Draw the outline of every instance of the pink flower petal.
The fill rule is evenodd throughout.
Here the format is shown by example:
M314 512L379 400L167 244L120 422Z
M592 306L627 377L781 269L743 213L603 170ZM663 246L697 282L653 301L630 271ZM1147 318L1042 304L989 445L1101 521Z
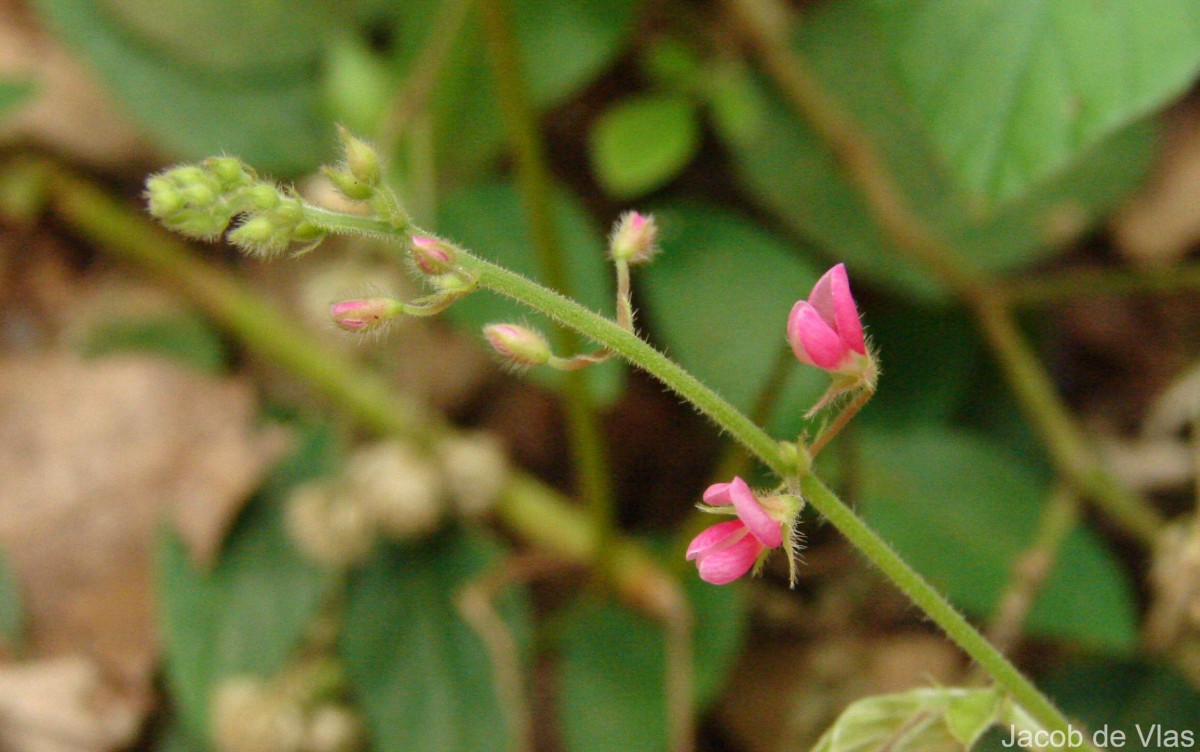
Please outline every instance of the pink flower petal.
M837 264L824 274L814 286L808 301L817 311L821 319L834 329L846 345L851 349L861 354L866 354L865 342L861 322L854 299L851 292L848 276L844 264Z
M733 581L750 571L764 547L751 535L747 535L734 543L700 558L698 562L699 576L705 581L715 585L722 585Z
M713 506L727 505L732 503L732 499L730 493L730 483L717 483L712 485L703 493L703 503Z
M734 544L742 537L751 537L744 523L738 519L711 525L693 539L687 550L686 559L690 561L697 558L702 558L716 551Z
M789 316L787 329L788 339L797 358L803 363L828 370L838 367L849 354L850 349L842 339L821 317L815 307L808 302L803 300L796 303Z
M730 494L738 517L763 546L773 548L782 545L782 535L780 523L772 518L762 507L747 484L739 477L735 477L730 484Z
M856 303L852 295L848 277L844 264L838 264L826 275L829 279L837 331L846 345L859 354L866 354L864 334Z

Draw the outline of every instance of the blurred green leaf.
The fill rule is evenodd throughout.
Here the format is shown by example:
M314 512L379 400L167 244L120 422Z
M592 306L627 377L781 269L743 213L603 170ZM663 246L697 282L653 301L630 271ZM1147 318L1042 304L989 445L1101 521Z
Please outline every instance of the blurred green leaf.
M611 107L598 118L590 135L591 162L601 185L612 195L625 198L640 196L667 183L686 167L698 150L701 138L699 121L694 103L686 96L651 94L625 99Z
M653 85L673 94L689 94L700 82L702 71L701 53L689 40L676 36L660 36L651 40L645 47L640 58L641 68L647 78Z
M334 120L356 134L367 137L378 132L393 94L401 82L393 65L371 49L366 39L356 35L344 34L329 41L322 82L325 100Z
M518 195L511 183L490 183L450 195L442 205L438 224L439 232L485 258L531 278L539 279L538 265ZM592 310L611 317L616 301L603 240L582 208L566 193L558 193L555 197L559 234L562 240L568 276L577 300ZM553 326L548 320L509 300L486 292L481 292L462 300L449 309L448 316L477 336L482 326L492 322L528 322L549 335ZM624 367L615 360L586 370L594 394L603 401L611 401L620 392ZM530 370L530 376L549 384L560 385L564 376L561 372L544 368Z
M804 61L862 127L887 165L909 208L975 266L998 272L1014 270L1046 257L1065 241L1090 227L1142 180L1153 156L1157 126L1148 121L1128 126L1075 158L1063 173L990 212L958 186L912 111L894 68L880 51L887 48L871 14L861 13L861 2L821 3L801 26L797 49ZM854 274L866 275L878 284L913 296L936 297L945 293L927 271L905 260L871 219L872 212L842 172L828 148L774 92L758 84L763 107L759 127L738 138L723 132L741 182L768 208L793 229L815 240L830 254L848 263Z
M658 752L668 747L665 688L665 640L663 626L613 601L588 600L572 616L562 635L560 659L561 718L564 740L570 752ZM693 608L693 639L695 702L702 707L714 698L741 644L746 622L745 604L737 587L714 587L693 577L687 577L684 586Z
M265 171L292 175L313 168L333 149L332 129L322 110L318 74L321 39L342 16L318 4L283 5L265 0L231 6L221 0L201 2L173 2L179 13L164 12L161 4L131 1L98 3L87 0L35 0L34 4L50 26L88 61L120 100L162 145L184 158L197 159L220 153L235 154Z
M21 645L23 639L24 620L19 582L6 554L0 548L0 643L6 643L10 648Z
M632 30L637 0L515 0L515 27L531 95L540 106L548 106L561 101L589 82L614 60Z
M163 356L173 361L206 373L222 373L227 366L227 354L219 335L202 319L194 315L177 314L143 318L125 318L105 321L90 329L79 348L85 356L94 357L126 352L140 352Z
M21 104L33 93L35 87L32 81L10 80L0 80L0 121Z
M994 689L963 689L938 687L917 689L901 693L868 697L851 704L814 746L812 752L949 752L969 750L988 728L999 720L1005 704L1003 696Z
M807 260L756 224L725 209L696 204L665 207L655 212L661 227L664 252L643 273L641 281L649 307L647 319L661 338L667 354L744 412L751 410L786 345L786 319L795 301L807 296L819 274ZM803 414L827 387L827 377L816 369L802 367L791 358L791 373L777 401L770 427L780 435L796 435Z
M479 635L461 619L455 600L464 586L498 560L499 549L491 540L474 533L456 529L422 545L388 546L356 573L349 584L340 649L354 691L362 707L377 750L420 750L424 752L465 752L509 749L507 722L493 683L493 662ZM514 586L500 596L500 609L520 643L528 633L528 613L523 591Z
M1200 717L1200 692L1172 667L1138 660L1097 657L1068 663L1044 678L1040 684L1068 715L1079 718L1095 730L1107 725L1111 729L1120 729L1126 732L1128 748L1141 748L1134 725L1139 723L1144 731L1157 723L1164 729L1191 730L1194 736L1200 735L1196 722ZM1169 748L1168 744L1146 746L1150 749Z
M890 61L919 118L959 182L970 191L992 203L1018 196L1066 167L1085 150L1184 92L1200 69L1200 6L1192 0L1114 3L1101 7L1083 0L988 0L966 3L951 0L865 0L847 3L864 16L873 16L891 54Z
M515 0L513 6L515 31L530 95L536 107L544 109L562 103L598 76L616 59L634 28L637 4L635 0ZM492 161L504 143L505 132L495 94L495 86L485 40L478 23L474 19L466 26L431 102L437 118L434 127L438 140L438 166L453 176L471 176L481 170L492 169ZM401 16L418 20L402 20L401 41L407 28L414 50L425 40L420 30L427 27L431 4L396 1L395 8Z
M973 379L982 368L984 348L969 317L958 308L927 308L892 299L869 298L870 304L860 307L868 336L877 350L883 373L876 393L861 416L863 420L898 427L920 422L946 422L965 404L978 396L972 391Z
M704 95L710 112L714 128L721 138L727 142L744 143L758 132L764 122L762 113L767 106L763 100L763 92L754 79L748 66L738 60L719 60L709 65L703 80Z
M1017 456L986 438L951 428L925 425L899 433L864 429L856 481L866 519L910 564L948 594L953 602L975 615L989 616L1010 576L1015 557L1031 543L1038 522L1039 507L1049 493L1046 480ZM1135 597L1127 577L1101 539L1088 529L1080 527L1071 532L1059 553L1057 564L1028 617L1027 632L1072 641L1093 649L1128 651L1136 644Z
M271 676L281 668L299 642L333 580L306 559L293 546L285 532L281 507L289 489L327 469L331 462L333 441L329 432L308 430L299 449L279 466L247 508L227 541L219 563L208 573L195 567L182 540L171 529L163 532L157 565L159 606L163 628L167 679L183 729L195 741L209 738L209 704L216 687L228 677L245 674Z

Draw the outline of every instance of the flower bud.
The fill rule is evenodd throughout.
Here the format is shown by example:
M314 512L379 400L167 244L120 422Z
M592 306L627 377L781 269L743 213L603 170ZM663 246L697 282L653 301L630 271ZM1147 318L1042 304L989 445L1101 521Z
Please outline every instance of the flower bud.
M366 142L354 136L344 127L339 126L339 134L343 143L348 171L353 178L368 186L377 187L381 184L382 175L379 156L375 149Z
M610 239L610 252L614 260L622 260L632 265L649 262L660 250L656 245L658 232L657 225L652 216L631 211L623 214L615 224Z
M333 304L329 311L335 324L345 331L362 334L373 331L402 313L402 304L397 300L386 297L373 297L343 301Z
M334 185L339 193L351 201L363 201L372 197L376 191L374 187L359 180L347 170L324 167L321 171Z
M437 238L424 235L416 235L411 238L410 247L410 255L414 264L422 273L433 276L438 276L451 273L454 269L454 262L457 251L453 246Z
M372 444L357 451L348 462L345 479L345 492L353 496L373 517L380 530L400 540L406 540L429 534L439 527L443 514L441 479L439 471L430 460L409 444L397 439Z
M241 676L229 679L218 686L212 704L212 735L216 752L301 752L305 741L306 725L303 710L299 703L254 678Z
M375 518L353 495L339 493L335 487L327 484L316 483L303 486L295 490L288 499L286 509L287 530L299 549L314 562L333 567L346 567L363 561L373 549L376 535Z
M532 329L509 323L493 323L483 327L484 336L492 347L503 358L512 364L519 366L527 366L542 365L548 362L552 356L550 345L542 334Z
M342 705L326 704L314 709L308 723L304 748L308 752L354 752L364 747L365 735L363 725L355 713Z
M477 517L489 511L494 505L509 475L508 461L500 442L493 436L485 432L474 432L454 436L443 440L437 447L437 452L451 498L458 513L465 517Z
M254 180L254 174L241 160L231 157L212 157L204 161L201 166L218 180L223 190L227 191L248 185Z

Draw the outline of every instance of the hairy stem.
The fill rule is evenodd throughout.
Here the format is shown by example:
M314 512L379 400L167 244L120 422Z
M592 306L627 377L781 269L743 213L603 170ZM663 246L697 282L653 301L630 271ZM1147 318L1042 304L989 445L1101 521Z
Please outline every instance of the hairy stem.
M528 89L520 64L520 55L510 16L512 9L508 0L479 0L504 122L515 157L517 183L542 277L549 287L568 296L572 295L554 213L551 178ZM603 439L586 374L581 370L569 370L564 375L567 420L573 458L582 496L591 511L601 554L609 549L605 543L616 533L615 506ZM570 353L579 352L581 342L575 333L567 328L553 332L556 351Z

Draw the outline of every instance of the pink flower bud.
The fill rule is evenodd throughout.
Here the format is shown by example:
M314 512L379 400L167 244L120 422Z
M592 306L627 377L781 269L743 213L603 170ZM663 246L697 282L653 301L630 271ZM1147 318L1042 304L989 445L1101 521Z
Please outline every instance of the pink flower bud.
M383 297L374 297L344 301L333 304L330 309L332 319L338 327L346 331L356 333L365 333L374 330L402 312L401 304L394 299Z
M610 239L610 252L614 260L623 260L630 264L648 263L660 250L657 245L658 228L652 216L632 211L623 214L614 226Z
M808 299L797 302L788 317L787 336L797 358L803 363L841 374L860 374L872 360L867 351L863 330L856 304L852 296L844 264L838 264L821 277L814 286Z
M494 349L510 363L521 366L543 365L551 359L552 352L548 342L543 335L536 331L518 325L506 323L487 324L483 328L484 336Z
M419 270L428 275L438 276L450 273L454 270L454 259L456 251L451 245L435 237L420 235L416 235L411 238L410 250L411 258Z
M749 572L765 548L749 531L740 518L711 526L697 536L689 546L686 556L687 560L696 560L700 578L714 585L728 584Z

